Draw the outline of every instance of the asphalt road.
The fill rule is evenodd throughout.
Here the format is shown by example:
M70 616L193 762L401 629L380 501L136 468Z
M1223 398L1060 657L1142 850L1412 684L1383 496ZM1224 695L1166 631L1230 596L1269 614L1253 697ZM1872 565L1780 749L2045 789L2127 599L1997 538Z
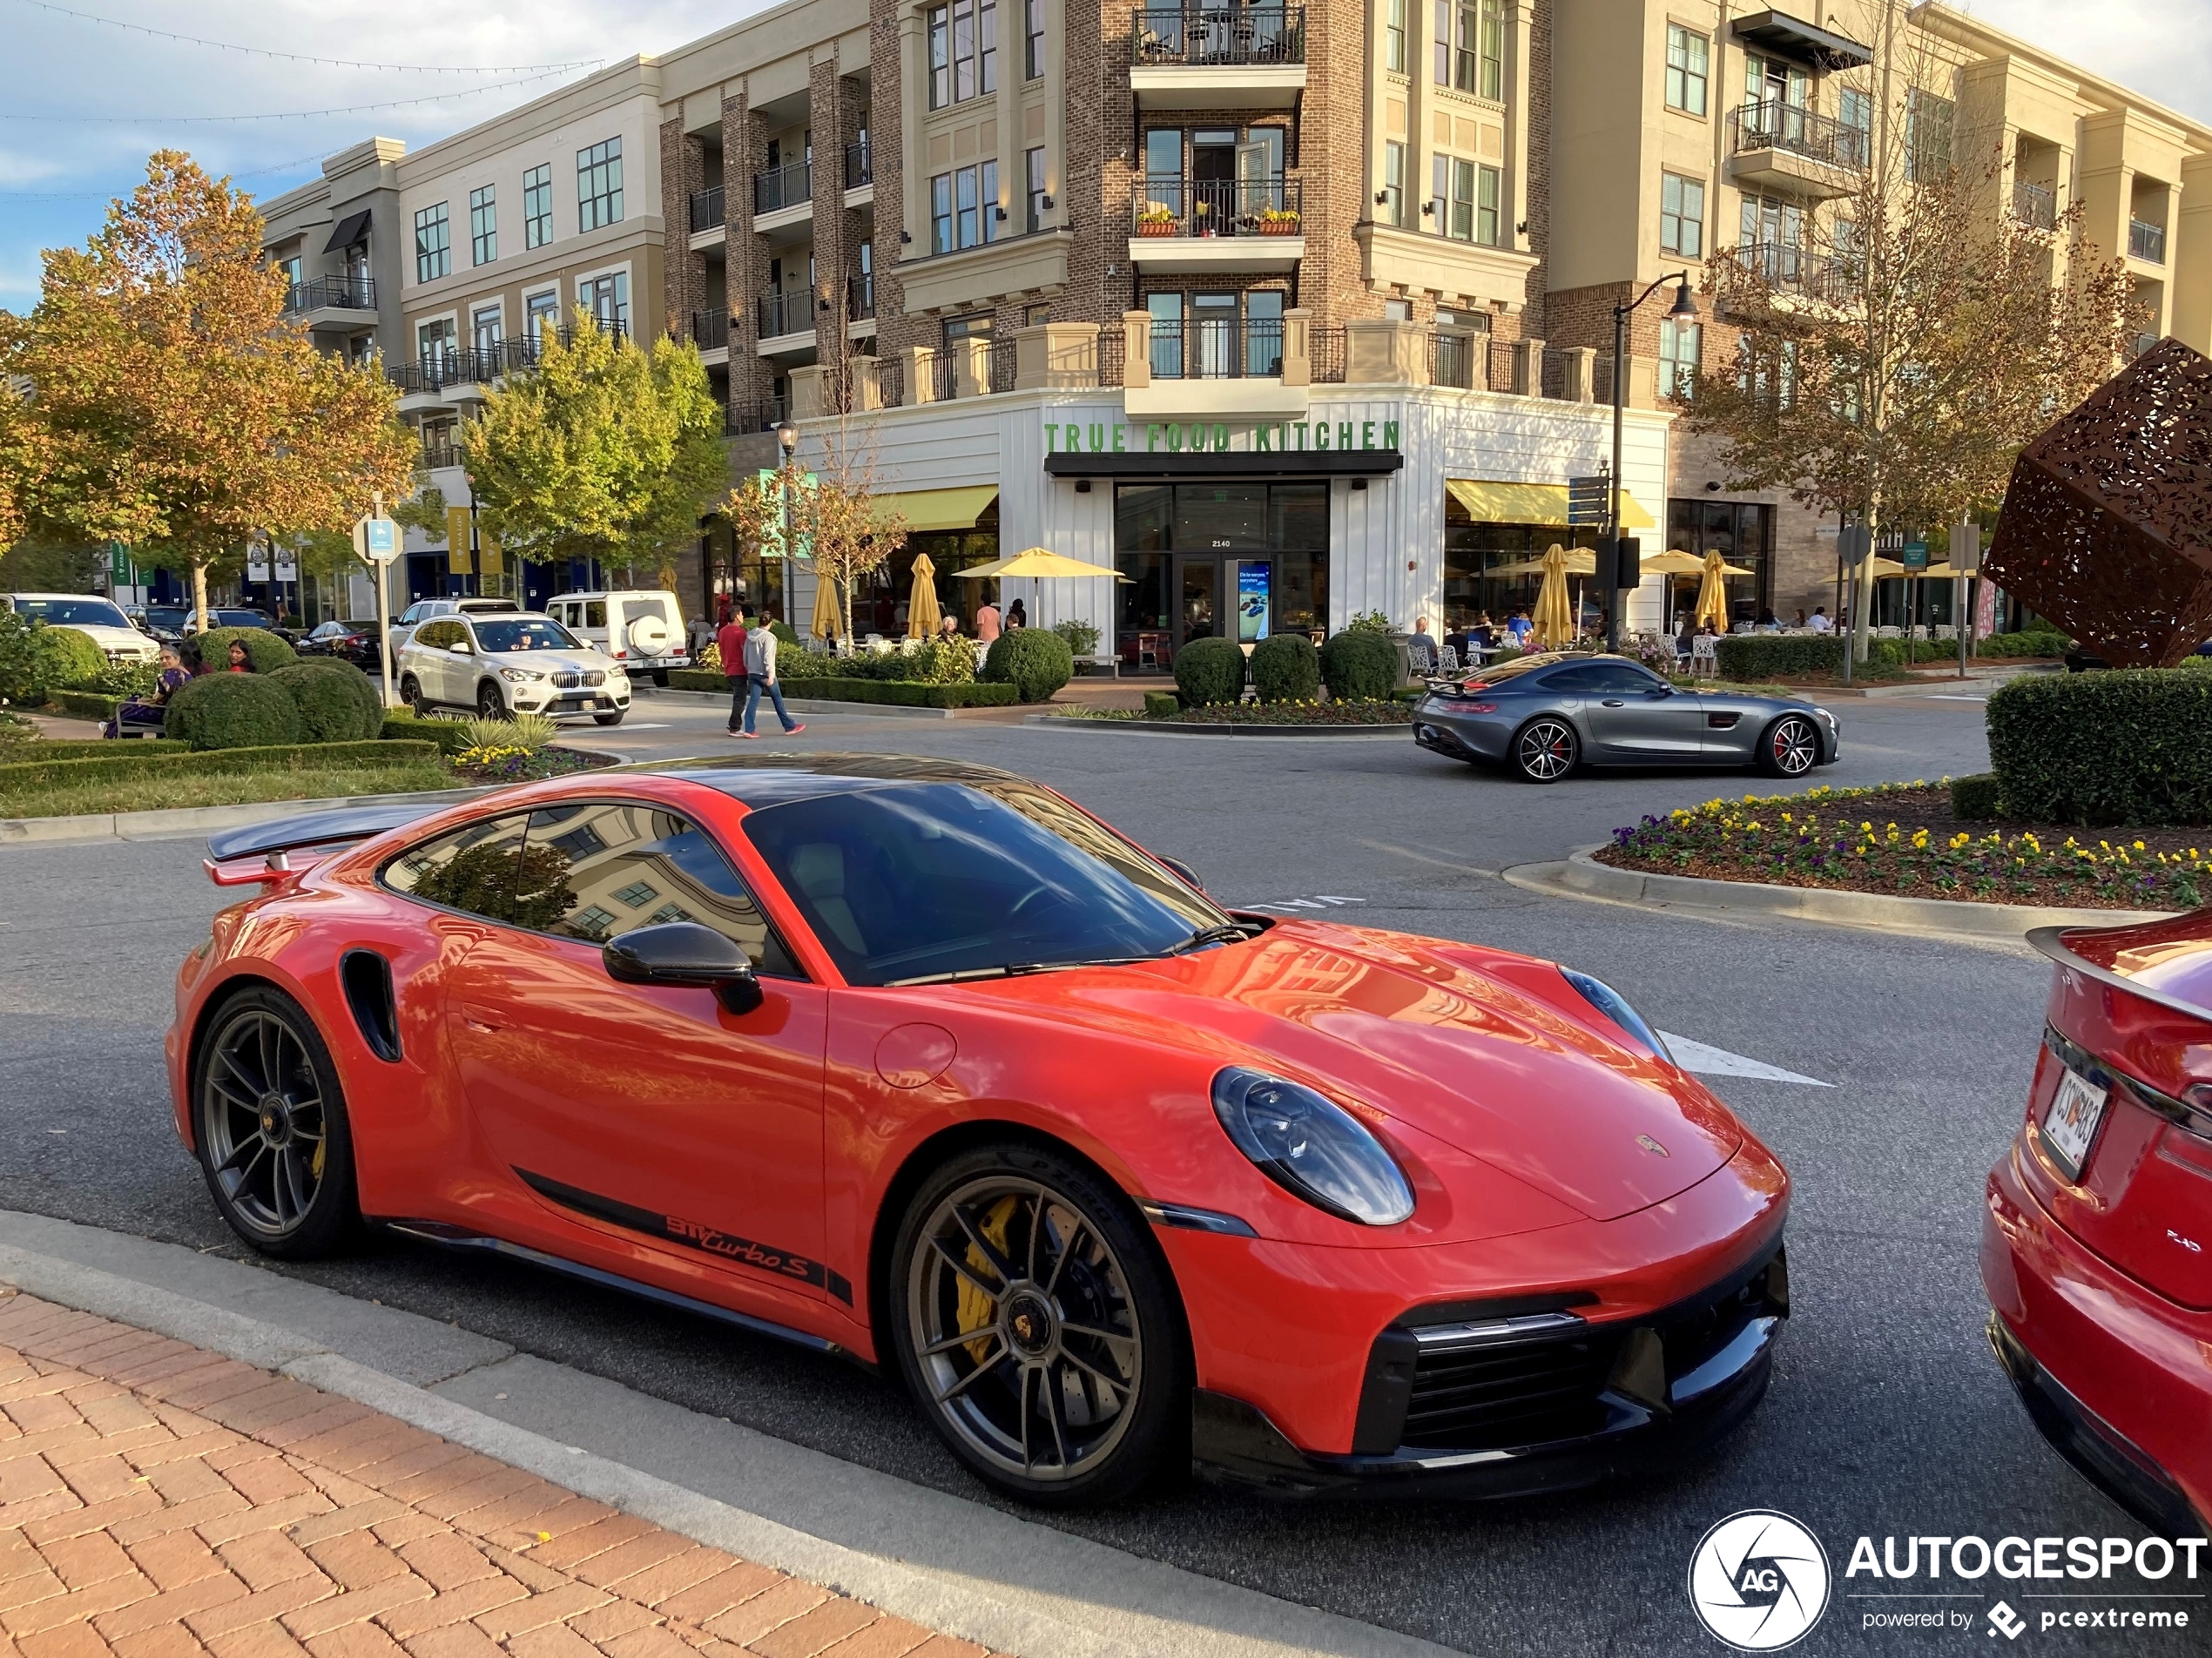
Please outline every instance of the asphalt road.
M1406 740L1210 741L945 722L837 719L817 720L793 745L878 749L987 760L1042 778L1157 848L1184 858L1231 904L1349 897L1369 922L1519 947L1599 972L1664 1029L1834 1084L1825 1088L1719 1076L1712 1084L1784 1157L1797 1182L1791 1242L1795 1309L1765 1405L1707 1465L1657 1483L1504 1506L1286 1506L1198 1488L1054 1524L1143 1554L1475 1652L1703 1652L1717 1649L1689 1614L1683 1580L1694 1545L1715 1520L1745 1506L1786 1510L1823 1538L1838 1574L1838 1602L1800 1651L1894 1651L1984 1638L1980 1609L2000 1594L2077 1584L1990 1584L1960 1633L1863 1631L1867 1580L1841 1575L1858 1535L2137 1535L2137 1528L2071 1474L2031 1430L1987 1352L1974 1256L1982 1176L2015 1130L2037 1042L2048 968L2027 953L1790 925L1737 927L1528 893L1496 872L1600 841L1617 824L1757 782L1714 774L1596 775L1539 789L1420 754ZM199 873L197 841L0 850L0 1203L238 1255L172 1135L158 1057L173 967L221 900ZM391 1244L302 1276L447 1320L664 1397L918 1482L987 1501L889 1385L848 1367L508 1264ZM1820 782L1912 779L1984 768L1979 704L1919 699L1843 704L1846 758ZM660 698L605 742L637 754L726 750L718 710ZM2193 1637L2129 1633L2124 1640L2179 1651Z

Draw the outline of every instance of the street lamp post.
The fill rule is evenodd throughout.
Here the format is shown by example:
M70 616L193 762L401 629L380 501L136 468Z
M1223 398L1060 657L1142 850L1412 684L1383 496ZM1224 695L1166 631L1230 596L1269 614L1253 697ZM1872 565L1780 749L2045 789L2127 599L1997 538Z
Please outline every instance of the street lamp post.
M1606 650L1609 654L1617 650L1621 592L1618 572L1621 540L1626 371L1625 353L1627 320L1633 312L1669 280L1678 284L1676 297L1668 314L1670 319L1696 319L1698 313L1686 270L1658 277L1634 300L1614 307L1612 452L1608 532L1614 549L1614 573L1608 580L1613 584L1607 603Z
M792 549L793 514L792 472L799 435L795 424L787 419L779 423L776 434L779 451L782 505L782 522L780 549L785 568L785 593L788 602L792 590L792 582L796 563Z

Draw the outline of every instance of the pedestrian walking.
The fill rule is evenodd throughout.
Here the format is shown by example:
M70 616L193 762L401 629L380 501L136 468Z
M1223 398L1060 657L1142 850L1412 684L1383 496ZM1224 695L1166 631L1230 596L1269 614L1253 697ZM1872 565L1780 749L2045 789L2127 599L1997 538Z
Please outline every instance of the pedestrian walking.
M988 644L999 637L1001 630L1000 611L995 603L986 603L978 607L975 618L975 637L979 643Z
M731 712L726 730L731 736L741 735L748 681L745 652L749 630L742 614L729 611L725 607L724 623L717 632L716 642L721 665L732 694Z
M793 720L785 705L776 672L777 637L767 626L750 629L745 638L743 657L748 680L740 737L749 739L758 737L754 728L759 698L765 690L786 734L795 735L805 729L803 723Z

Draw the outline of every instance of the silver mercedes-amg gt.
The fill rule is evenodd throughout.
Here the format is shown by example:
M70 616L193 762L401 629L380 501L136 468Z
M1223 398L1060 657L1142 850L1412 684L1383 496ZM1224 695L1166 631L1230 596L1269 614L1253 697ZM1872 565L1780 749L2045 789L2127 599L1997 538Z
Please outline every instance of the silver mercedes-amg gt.
M1771 776L1797 778L1838 759L1840 728L1832 712L1809 701L1677 687L1629 657L1582 653L1539 653L1469 672L1463 680L1433 678L1413 712L1415 742L1449 758L1508 765L1532 783L1554 783L1585 765L1755 766Z

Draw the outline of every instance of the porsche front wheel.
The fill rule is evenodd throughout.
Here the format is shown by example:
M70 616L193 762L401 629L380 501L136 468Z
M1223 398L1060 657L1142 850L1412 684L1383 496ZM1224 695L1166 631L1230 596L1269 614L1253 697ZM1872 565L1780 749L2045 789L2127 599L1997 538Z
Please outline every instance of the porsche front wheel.
M1177 1297L1156 1249L1128 1201L1084 1167L1042 1148L1008 1144L975 1149L938 1169L914 1196L899 1230L888 1298L900 1367L918 1405L960 1459L992 1486L1035 1504L1067 1507L1111 1501L1187 1459L1189 1346Z
M296 1002L272 987L255 987L232 998L219 1010L196 1058L192 1088L199 1155L209 1190L226 1223L253 1249L280 1258L307 1259L335 1251L356 1224L357 1212L348 1119L333 1062L312 1021Z

